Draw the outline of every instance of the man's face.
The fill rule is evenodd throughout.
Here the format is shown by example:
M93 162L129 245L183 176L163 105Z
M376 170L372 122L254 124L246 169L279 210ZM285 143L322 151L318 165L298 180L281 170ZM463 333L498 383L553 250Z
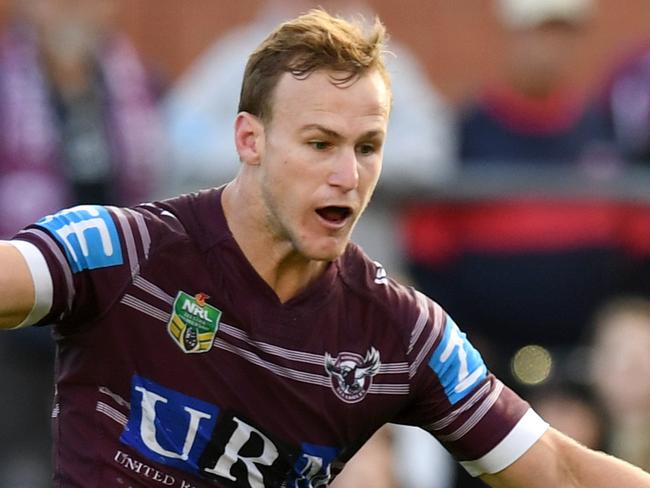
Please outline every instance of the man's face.
M556 85L566 76L570 73L577 54L576 50L579 45L581 30L578 26L559 21L544 23L538 26L513 32L510 41L510 55L511 69L518 78L526 79L529 87L545 92L555 89Z
M333 260L344 251L355 223L368 202L376 185L381 168L383 146L387 125L390 101L389 91L381 75L373 71L343 87L333 85L328 71L316 71L305 79L297 79L287 73L280 79L273 96L271 121L264 126L260 156L260 182L267 224L274 238L291 244L292 248L304 257L314 260Z

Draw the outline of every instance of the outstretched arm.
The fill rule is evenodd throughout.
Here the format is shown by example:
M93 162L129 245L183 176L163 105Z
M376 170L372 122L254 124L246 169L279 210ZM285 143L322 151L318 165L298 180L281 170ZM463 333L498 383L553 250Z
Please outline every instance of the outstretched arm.
M650 474L634 466L609 455L586 448L551 427L524 455L503 471L490 475L483 475L481 479L494 488L650 488Z
M0 241L0 329L10 328L19 325L29 314L34 304L35 293L33 279L23 255L11 244Z

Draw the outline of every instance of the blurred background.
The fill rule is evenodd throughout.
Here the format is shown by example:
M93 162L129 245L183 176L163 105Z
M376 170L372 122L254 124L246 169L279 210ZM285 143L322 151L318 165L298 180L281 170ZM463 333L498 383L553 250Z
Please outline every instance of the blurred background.
M231 134L246 56L278 22L318 5L346 16L381 17L391 34L388 61L393 81L394 103L379 189L353 237L395 277L428 293L450 313L480 349L489 367L554 425L591 447L603 449L650 470L650 71L650 2L644 0L367 0L363 1L251 0L0 0L0 238L10 238L17 230L49 212L78 203L132 204L228 182L238 167ZM50 433L53 349L48 329L18 331L0 335L0 487L50 487ZM391 425L372 439L334 483L335 488L465 488L484 485L467 477L425 431Z

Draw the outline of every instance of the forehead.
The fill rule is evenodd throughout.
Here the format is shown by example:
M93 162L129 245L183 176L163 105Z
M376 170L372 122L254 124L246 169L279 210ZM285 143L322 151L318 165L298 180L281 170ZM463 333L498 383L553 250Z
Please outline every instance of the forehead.
M296 78L290 73L283 74L274 90L272 107L273 119L308 119L317 115L327 116L350 117L354 118L373 117L387 121L390 108L390 90L385 79L378 71L374 70L343 84L335 84L337 73L324 70L317 70L305 78Z

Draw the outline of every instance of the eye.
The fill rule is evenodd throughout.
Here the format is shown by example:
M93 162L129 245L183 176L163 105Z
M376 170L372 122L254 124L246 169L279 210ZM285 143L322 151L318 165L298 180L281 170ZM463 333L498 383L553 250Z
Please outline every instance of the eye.
M331 146L331 143L325 141L317 140L313 140L315 141L310 141L309 144L314 149L318 151L323 151L327 149Z
M368 143L364 143L357 146L357 152L365 156L374 154L376 151L376 147L374 144Z

